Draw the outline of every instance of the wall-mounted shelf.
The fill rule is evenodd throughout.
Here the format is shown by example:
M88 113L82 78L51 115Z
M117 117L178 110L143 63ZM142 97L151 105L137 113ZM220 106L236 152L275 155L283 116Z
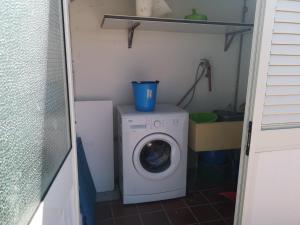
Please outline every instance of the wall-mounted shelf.
M164 18L144 17L129 16L115 15L104 15L102 22L101 27L105 29L124 29L128 30L128 48L132 48L133 37L136 29L142 30L171 32L196 33L219 34L225 34L225 43L224 50L227 51L236 35L246 32L252 31L253 24L236 23L232 23L211 21L202 21L179 19Z

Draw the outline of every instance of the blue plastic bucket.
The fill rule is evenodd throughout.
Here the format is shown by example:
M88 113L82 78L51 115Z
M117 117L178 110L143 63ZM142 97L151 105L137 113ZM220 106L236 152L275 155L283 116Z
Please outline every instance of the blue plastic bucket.
M150 112L154 110L156 104L157 88L159 81L142 81L138 82L133 80L132 85L133 90L135 105L135 107L137 111L146 112Z

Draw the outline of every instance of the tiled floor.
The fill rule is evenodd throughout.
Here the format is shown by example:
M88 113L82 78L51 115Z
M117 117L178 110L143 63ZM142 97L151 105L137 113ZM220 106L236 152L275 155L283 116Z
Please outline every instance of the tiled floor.
M163 201L148 203L128 205L124 205L119 201L115 201L103 203L98 203L96 209L96 225L200 225L233 225L234 204L223 197L218 195L218 192L227 191L227 189L214 188L212 189L199 190L190 193L184 198Z

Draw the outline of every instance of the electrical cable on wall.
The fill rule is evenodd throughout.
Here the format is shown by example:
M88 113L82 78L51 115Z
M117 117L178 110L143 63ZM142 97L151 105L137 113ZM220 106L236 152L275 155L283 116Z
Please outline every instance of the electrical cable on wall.
M209 91L213 91L211 89L211 66L209 60L205 59L201 59L200 63L198 65L195 75L195 80L193 84L180 100L177 104L177 106L179 106L185 109L190 105L193 100L195 96L196 89L199 82L204 76L208 78L209 80ZM190 99L188 101L184 106L183 104L185 100L186 100L189 95L191 95ZM200 71L201 67L202 69L201 74Z

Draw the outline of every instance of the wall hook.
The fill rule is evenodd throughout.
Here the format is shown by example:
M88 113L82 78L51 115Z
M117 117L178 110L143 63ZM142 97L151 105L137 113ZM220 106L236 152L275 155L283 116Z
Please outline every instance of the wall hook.
M135 23L128 28L128 48L132 48L132 44L135 30L138 26L140 26L141 23L139 22L137 22Z

